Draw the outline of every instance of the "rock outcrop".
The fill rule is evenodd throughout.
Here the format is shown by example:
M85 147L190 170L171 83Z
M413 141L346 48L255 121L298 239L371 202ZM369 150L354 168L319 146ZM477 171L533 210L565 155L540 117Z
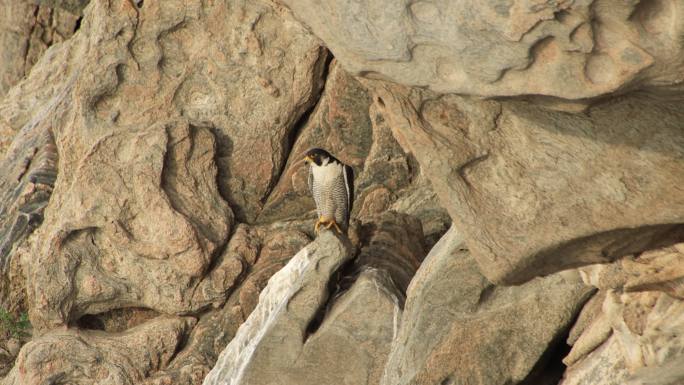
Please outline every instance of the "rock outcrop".
M573 347L565 362L569 367L562 385L606 384L661 385L681 383L684 377L680 364L684 361L682 332L684 328L681 315L684 310L684 243L673 246L628 257L609 265L595 265L581 269L584 280L600 290L595 298L596 305L587 308L585 320L574 327L576 336L572 341Z
M72 36L79 26L78 15L61 9L57 9L28 0L1 0L0 7L3 11L0 15L0 73L0 96L4 95L11 87L17 83L29 73L32 67L51 45L65 41ZM74 11L73 7L65 7Z
M571 114L550 110L525 102L478 101L457 96L440 96L429 92L369 81L375 92L375 101L383 110L400 143L418 159L441 201L464 236L469 248L486 277L496 283L520 283L537 276L590 263L608 262L628 254L670 243L682 237L684 217L684 171L684 133L680 122L684 117L680 101L664 102L642 96L631 96L590 108L585 114Z
M446 231L450 221L413 158L405 153L394 138L391 129L374 104L368 92L361 83L343 70L337 62L333 61L330 66L324 91L319 102L297 136L280 179L274 188L256 222L267 223L279 220L290 220L301 217L314 210L314 203L310 198L307 182L307 170L302 160L302 154L308 149L315 146L324 147L355 169L355 199L352 216L361 219L379 214L390 209L415 216L420 219L426 235L433 242Z
M151 385L188 385L201 384L207 374L215 364L219 355L233 338L238 328L252 312L258 303L259 295L271 276L282 268L293 256L310 242L309 238L303 233L294 229L280 229L272 227L257 228L239 224L223 256L242 261L244 277L223 306L202 316L188 338L184 347L164 369L150 376L144 383Z
M56 329L25 345L21 352L14 368L0 383L4 385L35 385L48 383L132 385L138 383L150 373L166 365L195 322L193 318L161 318L131 329L126 332L114 335L97 331L86 331L69 329L63 330Z
M44 210L52 193L57 171L58 156L52 135L47 131L38 129L30 130L23 138L18 138L5 159L0 162L0 289L3 295L0 301L2 308L14 313L25 308L24 297L24 285L20 254L27 238L42 222Z
M381 384L386 385L452 384L493 385L516 384L537 374L531 372L542 356L562 335L592 290L585 286L576 272L565 272L533 280L521 286L505 287L494 286L480 273L474 260L463 247L462 235L453 227L431 251L409 287L404 314L397 338L393 342L391 354Z
M327 2L280 0L0 0L0 367L3 385L59 383L177 385L221 384L486 385L676 385L684 382L682 347L684 207L683 6L675 0L497 1L423 1ZM316 214L301 153L313 146L325 148L355 169L355 194L348 236L312 231Z
M637 88L661 87L667 93L672 87L680 90L681 74L684 64L682 37L684 33L684 6L677 1L647 0L615 3L608 0L562 1L460 1L379 1L359 3L350 0L331 3L312 0L283 0L304 24L309 25L349 72L369 77L381 78L406 85L429 88L436 92L492 96L540 95L574 101L593 98Z
M78 28L80 24L78 16L66 11L36 4L29 0L0 0L0 7L0 64L0 98L6 94L10 88L27 76L33 66L42 56L51 45L60 43L71 37ZM5 156L6 151L19 127L6 124L8 110L4 110L0 119L0 159Z
M274 275L259 296L259 303L220 356L215 367L203 383L207 385L230 384L234 385L283 383L292 384L378 384L384 369L391 342L396 337L404 301L405 286L413 275L424 254L421 237L409 236L419 222L410 223L406 215L387 213L375 221L374 229L362 229L361 249L354 261L350 242L326 231L295 255L288 264Z
M282 381L296 383L295 378L310 375L306 370L298 374L292 373L305 344L310 336L312 324L315 320L317 311L324 306L328 295L328 282L335 271L339 268L351 257L351 245L335 237L332 232L324 231L322 235L313 243L304 248L291 259L286 266L275 274L259 296L259 303L218 358L217 364L204 381L205 385L220 384L264 384Z

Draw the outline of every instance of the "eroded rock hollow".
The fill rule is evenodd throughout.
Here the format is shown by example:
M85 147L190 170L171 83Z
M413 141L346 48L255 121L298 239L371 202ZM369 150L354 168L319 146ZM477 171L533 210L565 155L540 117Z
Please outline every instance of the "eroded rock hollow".
M361 385L674 385L684 383L684 6L677 0L476 1L142 0L0 0L0 376L0 384ZM313 230L317 215L302 154L312 147L323 147L353 169L356 178L348 234Z

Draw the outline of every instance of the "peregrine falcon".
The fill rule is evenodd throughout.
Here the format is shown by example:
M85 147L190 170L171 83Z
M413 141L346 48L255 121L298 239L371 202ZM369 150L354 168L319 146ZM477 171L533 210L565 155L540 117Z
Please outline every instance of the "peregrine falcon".
M310 165L308 180L309 188L316 204L318 219L315 225L315 231L318 232L321 225L329 229L333 227L340 233L348 228L354 195L353 172L351 167L341 162L324 149L314 148L305 153L304 162Z

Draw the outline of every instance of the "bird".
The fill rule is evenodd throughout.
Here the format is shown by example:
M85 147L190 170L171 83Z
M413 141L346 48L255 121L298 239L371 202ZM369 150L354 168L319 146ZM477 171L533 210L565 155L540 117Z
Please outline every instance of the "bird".
M318 216L314 229L318 233L322 225L329 229L334 228L340 234L348 229L354 196L354 177L352 167L341 162L327 151L320 148L313 148L305 152L303 161L309 165L308 185L315 202Z

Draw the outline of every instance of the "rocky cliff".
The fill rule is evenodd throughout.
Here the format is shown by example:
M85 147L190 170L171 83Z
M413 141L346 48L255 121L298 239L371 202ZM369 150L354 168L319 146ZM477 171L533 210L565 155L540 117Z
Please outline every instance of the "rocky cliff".
M672 385L684 383L684 17L684 5L675 0L459 1L166 0L0 0L0 364L1 384L291 385L296 384L402 385ZM355 169L355 202L348 236L312 231L316 216L301 153L312 146L325 148Z

